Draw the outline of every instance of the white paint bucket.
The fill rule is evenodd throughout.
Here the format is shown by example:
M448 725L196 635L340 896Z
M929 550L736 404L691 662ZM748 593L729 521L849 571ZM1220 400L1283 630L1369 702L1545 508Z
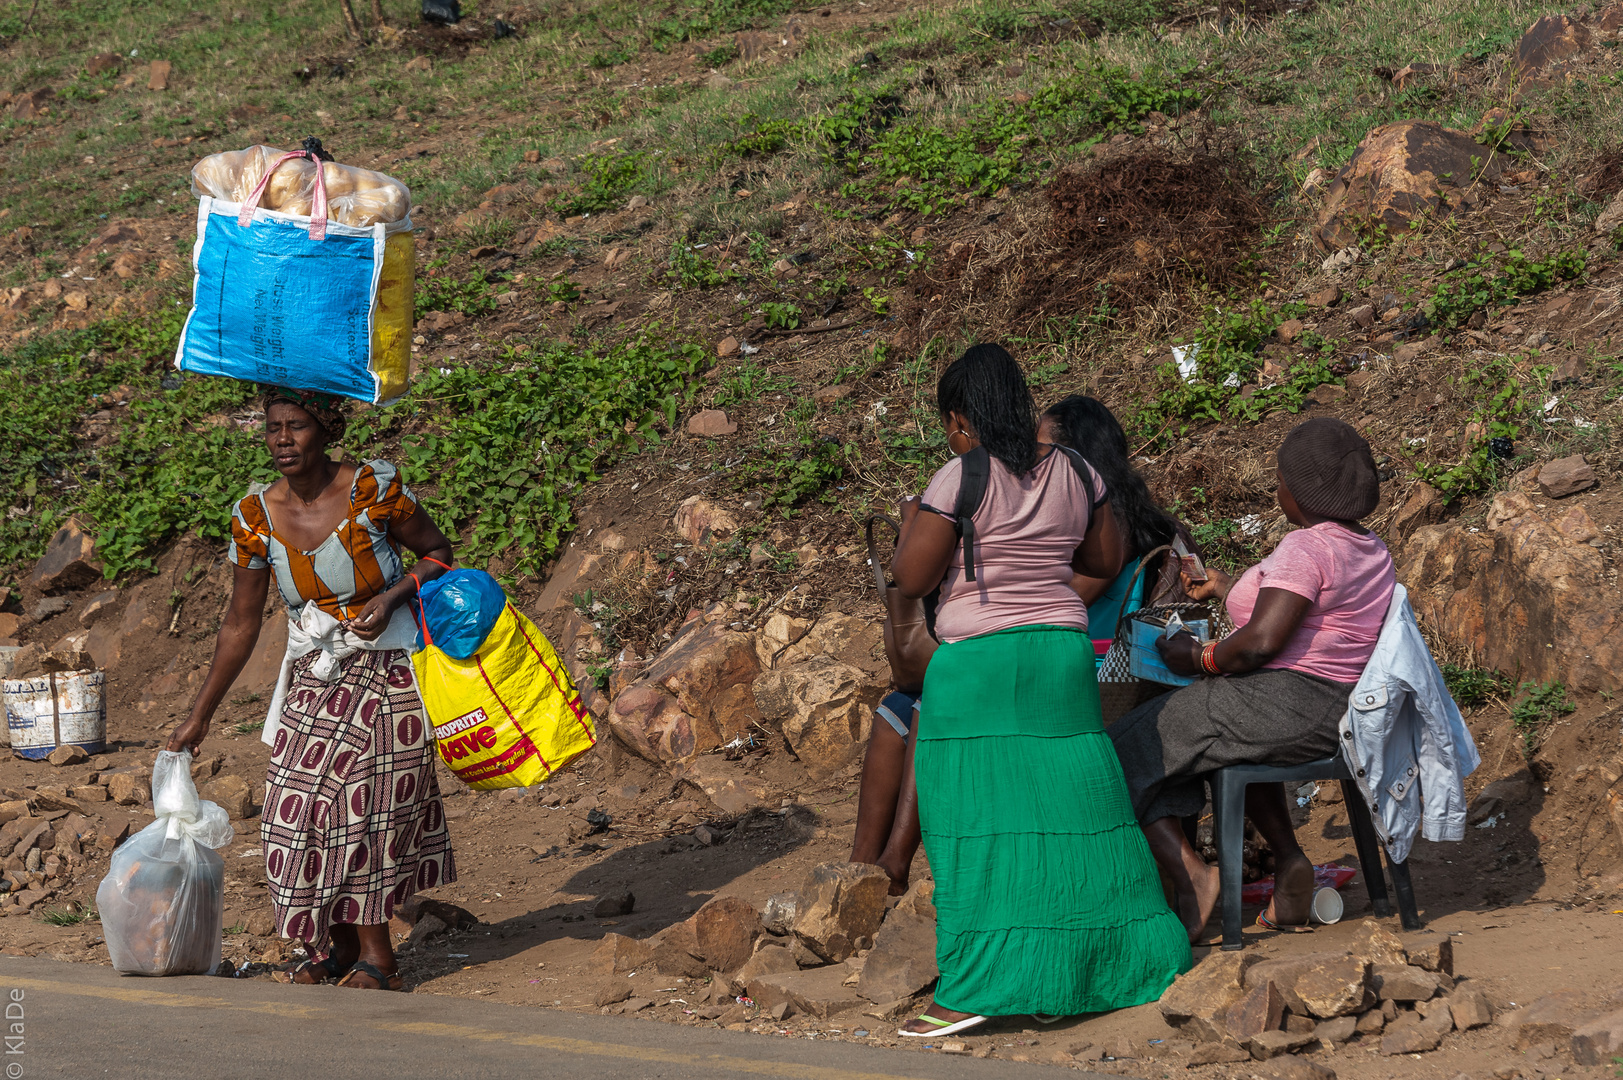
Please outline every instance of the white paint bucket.
M1314 892L1310 912L1311 921L1323 924L1334 924L1340 920L1344 912L1344 903L1337 890L1330 887L1321 887Z
M105 676L101 671L58 672L30 679L7 679L0 683L0 697L3 701L12 750L27 759L41 760L61 745L76 745L93 754L103 752L106 737Z

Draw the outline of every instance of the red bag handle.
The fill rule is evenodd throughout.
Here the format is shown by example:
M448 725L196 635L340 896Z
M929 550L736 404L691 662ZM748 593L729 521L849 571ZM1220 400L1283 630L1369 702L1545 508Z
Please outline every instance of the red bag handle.
M312 160L315 165L315 190L308 236L313 241L325 240L328 223L328 200L325 186L323 162L307 151L300 150L286 153L270 166L239 209L238 224L242 227L249 226L254 211L258 206L264 191L276 169L285 162L296 159Z
M425 641L425 645L432 646L433 642L427 627L426 618L423 614L421 603L417 602L417 608L419 625ZM451 566L430 557L425 556L424 561L432 562L448 571L453 570ZM407 573L417 585L417 592L420 596L422 583L415 573Z

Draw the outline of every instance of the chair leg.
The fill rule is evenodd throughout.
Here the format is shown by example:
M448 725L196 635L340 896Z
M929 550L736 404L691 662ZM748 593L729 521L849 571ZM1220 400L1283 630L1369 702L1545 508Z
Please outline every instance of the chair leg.
M1408 931L1415 931L1421 929L1423 925L1419 917L1408 866L1405 861L1391 863L1389 867L1403 928Z
M1380 917L1390 917L1391 910L1382 863L1379 841L1361 791L1354 780L1342 780L1344 802L1348 809L1349 819L1368 893L1376 915Z
M1241 896L1245 826L1244 805L1246 786L1244 782L1225 776L1221 769L1211 775L1215 832L1219 857L1220 879L1220 901L1222 917L1222 949L1232 951L1243 948Z

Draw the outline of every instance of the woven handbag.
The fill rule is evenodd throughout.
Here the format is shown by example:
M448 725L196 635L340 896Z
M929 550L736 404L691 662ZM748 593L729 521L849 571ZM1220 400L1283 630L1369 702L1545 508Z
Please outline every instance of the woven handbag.
M1151 597L1151 604L1123 613L1118 621L1111 647L1101 662L1097 674L1103 723L1108 726L1137 706L1174 689L1168 685L1139 678L1131 674L1127 633L1129 621L1135 619L1162 619L1176 612L1183 620L1206 619L1215 638L1221 638L1233 630L1232 624L1220 604L1216 609L1206 602L1181 602L1158 604L1153 602L1170 591L1163 573L1160 591ZM1150 551L1140 560L1126 593L1130 598L1147 564L1157 556L1172 551L1169 544Z

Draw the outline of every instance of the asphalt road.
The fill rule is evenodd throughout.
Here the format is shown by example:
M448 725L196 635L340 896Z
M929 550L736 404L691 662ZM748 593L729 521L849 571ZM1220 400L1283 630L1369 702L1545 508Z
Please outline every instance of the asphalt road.
M726 1080L767 1077L783 1080L996 1080L1048 1073L1051 1067L804 1039L779 1038L626 1018L532 1009L430 994L396 994L204 977L149 979L121 977L106 967L0 956L0 1000L7 1006L7 1033L0 1066L4 1078L109 1076L124 1080L213 1077L223 1080L290 1080L363 1077L367 1080L448 1080L540 1076L553 1080ZM1068 1077L1104 1077L1066 1069Z

